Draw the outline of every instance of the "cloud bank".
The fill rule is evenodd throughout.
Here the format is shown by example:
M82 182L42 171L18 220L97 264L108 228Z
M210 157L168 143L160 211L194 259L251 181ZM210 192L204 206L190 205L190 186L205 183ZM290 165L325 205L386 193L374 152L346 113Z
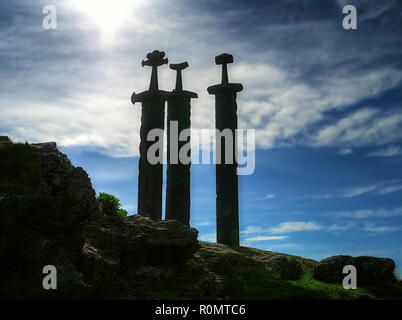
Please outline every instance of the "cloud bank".
M401 24L399 13L402 5L396 1L389 1L386 6L377 6L368 1L359 1L359 32L348 32L342 29L342 1L298 2L278 1L268 2L252 1L245 3L230 1L183 2L178 0L125 2L124 17L99 4L96 11L92 8L97 2L68 0L58 4L58 30L41 29L43 1L20 1L0 5L4 17L0 31L1 64L0 69L0 132L19 140L42 141L53 140L64 146L83 146L96 149L115 157L138 155L140 116L140 105L131 106L130 94L147 89L151 71L140 67L141 60L153 49L163 49L172 63L188 61L191 67L184 72L184 88L199 93L199 99L193 101L192 122L193 128L212 128L214 124L214 100L206 91L207 86L220 82L220 70L214 63L214 56L223 52L234 53L235 64L229 66L230 78L233 82L243 82L244 90L239 96L239 123L241 128L255 128L257 148L270 148L279 146L306 145L314 147L334 147L344 150L366 146L382 147L382 154L396 154L401 136L402 112L398 104L393 102L388 106L355 107L362 101L376 98L401 85L402 67L398 60L402 44L398 28ZM163 66L160 71L160 88L171 90L174 84L174 72ZM110 29L109 39L105 42L105 33Z

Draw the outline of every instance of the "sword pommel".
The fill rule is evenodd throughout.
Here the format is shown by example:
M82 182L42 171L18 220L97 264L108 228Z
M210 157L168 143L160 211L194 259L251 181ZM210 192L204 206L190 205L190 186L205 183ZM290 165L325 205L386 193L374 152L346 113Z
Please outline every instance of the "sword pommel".
M228 84L228 79L227 64L229 63L233 63L233 55L225 53L222 54L215 57L215 63L218 65L222 65L222 84Z
M155 67L160 66L164 64L168 64L168 59L163 57L165 56L165 52L163 51L154 50L154 51L147 54L147 56L148 60L142 60L141 66L142 64L143 68L145 66L150 66Z
M154 50L154 51L147 54L147 56L148 60L143 60L141 64L143 68L145 66L150 66L152 67L152 71L150 84L149 89L153 91L158 90L158 82L157 71L157 67L162 65L164 64L168 64L168 59L164 57L166 52L162 51Z
M174 64L170 64L170 68L177 71L180 70L186 69L189 65L188 62L182 62L184 63Z
M187 61L182 63L176 64L170 64L170 68L177 71L176 80L176 85L175 90L177 91L181 91L183 90L182 79L182 75L181 71L189 66L188 62Z
M215 63L218 65L233 63L233 55L225 53L222 54L215 57Z

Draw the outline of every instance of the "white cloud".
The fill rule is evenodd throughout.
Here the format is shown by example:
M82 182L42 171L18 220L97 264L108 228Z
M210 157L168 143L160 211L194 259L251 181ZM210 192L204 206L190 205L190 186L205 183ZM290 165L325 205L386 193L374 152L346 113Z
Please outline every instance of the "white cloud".
M387 148L381 149L371 152L366 155L369 157L389 157L402 155L402 148L398 146L388 146Z
M365 186L357 187L350 189L349 190L344 192L342 196L344 198L349 198L359 196L372 191L376 190L378 187L377 183L372 185L369 185Z
M322 227L317 224L313 222L284 222L286 223L281 223L279 226L275 227L269 229L269 232L272 233L276 234L281 233L296 232L303 231L314 231L322 229Z
M255 236L257 237L253 237L245 239L245 242L265 241L272 240L280 240L288 238L288 236Z
M402 189L402 185L399 179L394 180L382 181L373 184L352 188L345 191L340 194L340 198L347 198L356 197L368 193L372 192L377 195L382 195L391 193L396 192Z
M195 227L201 227L210 226L215 224L215 222L206 220L204 221L198 221L198 222L196 221L193 223Z
M348 198L357 197L369 193L373 195L382 195L391 193L396 192L402 190L402 184L400 183L400 179L381 181L375 183L353 187L338 192L334 194L323 194L303 196L292 199L293 201L308 200L315 200L337 198Z
M259 233L263 232L263 229L259 226L248 226L246 229L240 232L242 234L248 235L251 234Z
M378 191L379 196L380 195L392 193L402 190L402 184L395 184L397 185L393 185L385 187Z
M140 62L151 49L165 49L170 62L189 61L190 67L183 74L185 89L197 92L200 98L192 100L192 127L197 128L210 128L214 126L214 98L206 93L207 86L220 82L220 68L214 64L213 57L222 52L234 53L235 63L229 67L230 81L243 83L245 90L238 95L239 128L256 128L257 148L269 148L286 144L305 144L308 129L327 117L327 112L346 108L364 99L373 97L400 84L402 72L392 66L373 63L392 52L392 46L385 45L391 40L383 35L368 39L369 35L360 35L361 44L344 44L345 36L329 21L299 21L290 17L289 23L278 23L266 18L266 23L256 24L250 32L256 36L245 40L237 27L226 33L215 32L225 21L215 16L213 11L192 10L191 5L176 1L163 1L141 2L140 14L134 10L118 27L107 17L108 24L113 23L113 41L106 47L102 42L102 33L97 26L71 8L71 0L62 3L63 23L51 39L52 45L42 46L50 41L49 34L36 27L36 19L25 19L23 28L17 22L0 33L0 47L7 62L18 64L16 73L10 66L1 74L2 82L0 131L20 140L39 141L53 140L64 146L83 146L100 150L115 157L138 155L140 116L140 105L132 106L129 98L133 91L139 92L148 88L150 68L141 68ZM334 145L342 149L362 145L391 143L400 137L401 115L381 115L366 110L351 119L327 126L309 139L309 144L316 146ZM160 89L171 90L174 85L174 73L164 65L159 72ZM300 44L296 54L283 44L298 45L283 40L295 38L312 40L311 45ZM247 20L250 11L232 9L230 17L241 22ZM362 50L365 44L371 45L375 39L379 50ZM31 11L37 12L33 2L25 1Z
M388 209L368 209L362 210L350 211L335 213L335 215L343 217L356 218L381 217L379 218L381 218L397 216L401 216L402 214L402 207L398 207L400 208Z
M354 224L352 223L348 223L350 224L342 225L334 224L328 227L328 231L336 231L334 232L340 231L344 231L350 229L354 227Z
M258 200L267 200L275 198L275 195L273 194L266 194L266 195L262 197L257 199Z
M334 197L334 195L332 194L317 194L319 195L314 195L302 196L291 199L293 201L310 200L315 200L330 199Z
M395 227L383 226L377 226L373 223L366 223L363 230L365 231L374 232L386 232L395 231L399 229L400 228Z
M207 234L201 234L198 236L198 240L200 241L215 242L216 242L216 233L211 233Z
M352 149L348 148L343 149L339 150L338 154L339 153L341 155L345 155L345 156L353 153Z
M313 87L301 82L295 82L285 70L279 70L272 66L245 65L240 77L248 90L246 98L239 96L241 101L239 110L240 122L243 127L256 128L257 147L268 148L280 145L282 140L290 138L298 133L303 133L306 128L325 118L325 112L340 108L345 105L353 104L364 98L384 90L387 86L395 87L402 79L402 73L386 70L369 71L364 75L356 75L350 82L343 78L334 77L325 81L318 87ZM386 142L396 140L400 135L394 130L386 130L390 126L396 129L402 121L402 116L382 118L375 128L370 128L371 123L367 124L367 120L372 119L377 111L365 109L357 112L349 119L344 119L319 131L317 135L310 138L308 144L315 146L357 146L374 143L380 145ZM366 136L361 139L361 135L366 131ZM361 126L356 129L356 122ZM375 83L376 78L379 82Z
M315 146L329 146L356 147L381 145L400 140L402 137L402 133L399 129L402 125L402 113L398 112L394 113L385 112L370 108L366 108L357 111L341 119L334 124L329 125L319 130L317 134L312 137L311 144Z
M246 242L257 241L286 239L289 236L281 236L263 235L260 233L278 234L283 233L305 231L314 231L322 229L322 227L313 222L286 222L279 224L279 226L265 229L260 226L249 226L244 230L239 233L246 235L256 235L243 240Z

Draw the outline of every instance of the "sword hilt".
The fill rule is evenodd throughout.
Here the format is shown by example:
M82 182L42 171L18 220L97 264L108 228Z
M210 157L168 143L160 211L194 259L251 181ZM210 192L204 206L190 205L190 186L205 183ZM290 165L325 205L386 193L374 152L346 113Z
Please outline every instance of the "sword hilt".
M229 83L228 79L227 64L232 63L233 63L233 55L225 53L222 54L215 57L215 63L218 65L222 65L222 84L227 84Z
M141 62L142 67L146 66L150 66L152 67L152 71L150 84L149 89L152 90L158 90L158 88L157 67L162 65L164 64L168 64L168 59L164 57L166 52L162 51L154 50L154 51L147 54L147 56L148 60L142 60L142 64Z
M176 78L176 85L175 90L180 91L184 90L183 89L182 80L182 70L187 68L189 66L187 62L182 62L184 63L174 64L170 64L170 68L177 71Z

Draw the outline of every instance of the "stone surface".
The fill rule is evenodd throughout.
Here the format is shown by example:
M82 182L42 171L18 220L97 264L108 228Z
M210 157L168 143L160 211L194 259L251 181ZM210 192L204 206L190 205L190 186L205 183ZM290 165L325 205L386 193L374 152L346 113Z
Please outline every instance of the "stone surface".
M183 262L190 258L198 249L199 245L197 239L198 231L187 227L175 220L160 221L156 221L137 215L133 215L125 218L115 217L107 217L89 222L83 229L86 245L104 253L104 258L111 261L117 261L124 268L131 264L135 265L147 263L162 263L173 264Z
M275 256L266 263L266 268L274 271L280 275L281 279L286 280L299 280L302 276L304 272L301 264L296 259L282 255L278 255L280 256Z
M296 297L316 297L316 293L308 289L301 290L288 281L300 279L302 273L311 270L317 262L299 257L249 248L197 241L197 231L174 220L156 221L138 215L122 218L108 214L104 206L97 201L89 177L82 168L75 168L65 155L52 146L48 148L24 144L17 144L0 142L0 208L0 299L209 299L250 298L250 291L255 298L268 297L290 298L296 292ZM42 270L45 265L54 265L57 269L57 290L44 290L42 286L43 275ZM360 263L374 274L385 275L392 266L375 262L371 257L364 257Z
M37 230L46 230L53 233L62 230L68 230L75 227L90 217L97 207L95 192L92 188L88 175L82 168L73 166L67 157L56 149L51 142L43 147L24 144L4 144L0 150L0 175L3 179L0 183L0 193L3 199L1 203L1 220L6 220L8 225L17 219L29 223L36 223Z
M201 248L200 255L206 259L208 265L214 270L227 274L234 270L240 270L244 268L258 268L263 269L273 274L277 275L283 280L297 280L301 278L305 270L300 262L293 256L282 254L275 254L260 250L234 246L230 247L223 244L215 243L201 242ZM309 262L313 264L315 262L311 260Z
M205 275L196 263L186 265L199 247L196 230L188 227L175 220L167 221L154 221L137 215L124 218L110 216L104 206L98 203L88 175L83 169L74 167L65 155L58 151L55 145L46 143L34 145L24 144L0 143L0 174L3 179L0 183L0 267L2 271L0 275L0 298L144 298L162 298L168 288L187 296L202 294L210 294L207 287L201 280ZM42 270L45 265L55 265L58 273L58 290L48 291L42 289ZM176 283L181 277L185 279Z
M316 265L313 271L313 274L316 279L325 282L340 283L341 285L343 278L347 275L342 273L343 267L347 265L352 265L356 267L357 273L357 285L378 285L392 283L396 281L395 275L394 274L395 264L393 260L388 258L379 258L366 256L354 257L343 255L338 255L323 259L320 263Z
M30 145L41 147L39 148L48 149L57 149L57 145L56 142L47 142L43 143L38 143L32 144Z
M2 285L0 296L5 297L18 297L22 296L35 297L41 287L42 267L51 264L60 266L59 274L60 283L66 283L65 293L73 294L74 286L80 284L80 274L76 269L74 263L75 252L79 251L83 241L80 236L81 228L97 208L97 201L88 176L82 168L75 168L66 156L57 150L56 146L52 144L37 145L6 143L0 143L0 193L1 197L0 206L0 260L2 272L0 281Z

